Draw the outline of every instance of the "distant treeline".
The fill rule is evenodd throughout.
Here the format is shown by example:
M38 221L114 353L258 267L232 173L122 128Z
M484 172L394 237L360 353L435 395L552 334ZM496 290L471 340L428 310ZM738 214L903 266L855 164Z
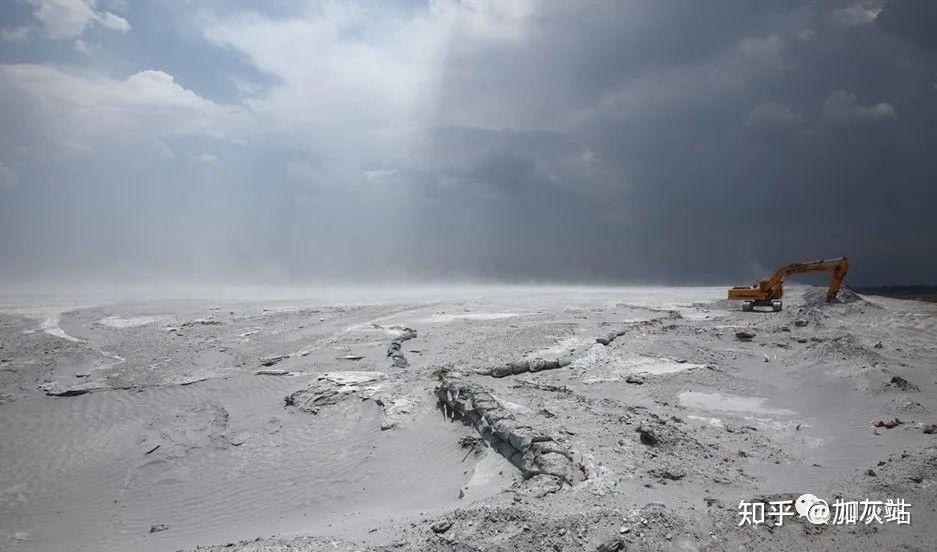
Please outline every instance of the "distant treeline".
M900 286L857 287L851 287L852 291L862 294L883 296L904 299L914 299L932 302L937 302L937 286L929 285L904 285Z

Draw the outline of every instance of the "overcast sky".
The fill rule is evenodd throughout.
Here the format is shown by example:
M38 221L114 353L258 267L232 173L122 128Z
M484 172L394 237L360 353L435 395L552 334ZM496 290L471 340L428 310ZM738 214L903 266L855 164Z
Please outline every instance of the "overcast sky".
M0 283L92 281L141 282L313 283L319 281L476 279L514 281L648 283L748 283L786 262L845 255L853 260L853 284L937 283L937 3L931 0L757 1L521 1L469 0L394 1L4 0L0 16Z

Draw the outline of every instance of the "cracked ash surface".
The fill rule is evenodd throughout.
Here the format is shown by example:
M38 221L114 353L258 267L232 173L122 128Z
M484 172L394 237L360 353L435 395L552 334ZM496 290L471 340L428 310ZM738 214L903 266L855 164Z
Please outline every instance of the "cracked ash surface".
M585 289L442 289L366 295L348 292L282 299L81 300L5 296L0 302L0 541L4 550L439 550L703 550L776 549L931 550L937 538L937 433L937 307L925 303L845 295L843 304L823 305L821 290L791 287L782 313L742 313L723 299L723 288ZM780 526L738 527L738 501L783 499L809 492L826 499L904 499L911 504L912 525L814 526L795 516Z

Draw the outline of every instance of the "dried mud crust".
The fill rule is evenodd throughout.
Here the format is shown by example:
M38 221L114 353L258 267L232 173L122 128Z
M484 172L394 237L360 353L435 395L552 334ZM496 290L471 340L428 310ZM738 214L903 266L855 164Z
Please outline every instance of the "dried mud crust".
M305 387L291 393L284 398L285 407L317 416L326 407L335 409L327 416L342 415L347 409L338 407L371 401L381 410L383 417L380 429L387 430L395 428L401 421L412 420L414 406L418 401L416 396L404 394L385 373L373 371L337 371L321 374L316 380Z
M380 372L359 372L350 371L327 373L319 376L317 380L305 388L294 392L284 398L286 407L295 407L302 411L317 415L322 407L335 405L347 399L354 397L360 400L366 400L371 398L379 387L377 383L384 378L384 374Z
M498 402L487 389L479 385L455 381L445 381L437 389L437 395L442 408L478 431L489 442L493 449L506 458L520 470L525 480L540 476L553 478L559 486L574 485L584 478L574 459L573 453L551 436L519 421Z

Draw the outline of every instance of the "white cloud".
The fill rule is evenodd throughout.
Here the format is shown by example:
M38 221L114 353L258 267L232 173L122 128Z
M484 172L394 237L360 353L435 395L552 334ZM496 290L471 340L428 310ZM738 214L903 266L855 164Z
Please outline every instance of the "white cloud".
M129 107L142 105L184 107L199 109L209 107L213 104L176 83L172 75L159 70L145 70L134 74L122 80L107 77L73 73L47 65L27 64L0 64L0 84L26 91L58 104L71 104L97 114L97 110L124 110Z
M120 12L124 12L128 9L128 4L127 0L92 0L92 3L98 8L106 8L115 11Z
M537 0L515 0L508 2L501 0L464 0L456 1L438 0L429 2L440 22L445 22L456 25L453 31L462 34L469 39L468 43L505 42L520 42L526 35L527 30L526 23L539 13L541 1Z
M366 8L352 4L327 4L320 8L313 8L300 19L270 19L254 13L205 23L205 36L212 42L241 52L261 71L278 77L280 84L268 90L264 96L251 101L251 106L282 123L304 123L327 124L351 120L368 121L372 125L400 124L402 112L414 107L429 78L433 62L441 47L440 34L432 15L417 15L405 20L390 15L370 13L380 8Z
M214 163L218 159L216 155L207 153L200 153L196 154L192 153L187 153L186 156L190 159L206 163Z
M77 37L81 35L87 27L94 21L95 13L93 9L88 3L81 0L30 0L35 7L34 16L41 22L48 37L53 39Z
M231 81L240 95L243 96L253 96L262 92L263 88L260 84L256 83L237 75L231 76Z
M97 48L90 45L82 39L76 39L74 43L74 48L78 51L83 53L89 55Z
M131 28L129 22L119 16L109 12L98 11L89 0L28 0L35 8L33 14L42 25L46 36L52 39L67 39L80 37L88 27L96 23L106 28L121 32L128 32Z
M523 21L535 11L537 3L531 0L507 3L484 0L465 1L433 0L428 10L403 10L391 3L311 3L306 11L292 18L274 18L252 12L221 16L203 14L199 22L208 41L241 53L256 69L275 77L275 84L259 90L253 83L235 81L264 132L280 134L294 145L321 153L333 163L347 163L347 170L360 174L360 166L397 166L396 162L406 157L422 127L433 124L438 104L439 79L453 46L487 41L508 42L518 41L524 31Z
M163 106L189 108L196 110L210 109L214 104L210 101L203 99L194 92L184 88L175 81L173 76L165 72L157 70L144 70L128 77L116 91L125 102L151 106Z
M129 22L125 19L112 13L103 12L105 13L98 13L97 22L103 26L109 29L124 33L129 32L131 29Z
M363 173L367 182L386 182L392 179L397 175L398 171L397 169L376 169L374 170L364 170Z
M55 126L50 131L58 142L76 149L92 149L102 141L111 140L126 144L137 140L152 141L171 136L197 134L223 138L244 122L245 112L243 108L214 103L183 87L169 73L153 70L141 71L123 79L71 72L45 65L16 64L0 66L0 90L7 89L21 93L43 111L43 119Z
M838 23L847 27L856 27L873 23L881 12L883 8L883 2L880 0L864 0L847 7L837 9L832 12L833 19Z
M764 60L769 60L778 57L782 52L783 43L779 36L775 35L771 35L761 38L750 37L743 40L740 44L740 49L745 56L752 58Z
M825 119L835 122L858 121L873 121L895 119L897 115L893 106L886 102L880 102L874 105L866 106L860 105L856 96L843 90L837 90L832 92L823 104L823 115Z
M27 40L31 33L31 29L27 27L15 27L17 28L4 29L0 29L0 40L7 42L15 42Z
M18 182L17 175L7 166L2 162L0 162L0 188L11 188L16 186Z

